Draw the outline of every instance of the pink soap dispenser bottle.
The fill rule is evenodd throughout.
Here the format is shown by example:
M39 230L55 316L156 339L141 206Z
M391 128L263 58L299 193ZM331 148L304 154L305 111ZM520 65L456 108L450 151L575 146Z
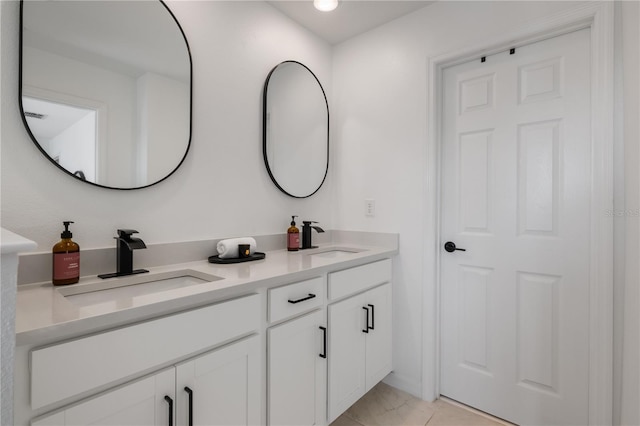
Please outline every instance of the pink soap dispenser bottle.
M296 227L295 218L296 216L292 216L292 220L290 224L291 225L288 229L287 234L288 239L287 240L287 251L298 251L300 244L300 230Z
M52 281L53 285L65 285L78 283L80 274L80 248L78 244L71 240L72 234L69 230L69 224L74 223L70 221L63 222L65 229L61 234L62 240L53 246L52 250L53 256L53 266Z

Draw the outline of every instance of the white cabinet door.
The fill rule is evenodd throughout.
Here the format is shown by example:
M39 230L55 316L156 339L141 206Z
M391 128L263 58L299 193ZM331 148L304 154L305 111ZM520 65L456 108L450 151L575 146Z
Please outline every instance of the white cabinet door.
M334 420L362 396L365 392L365 361L366 311L364 307L363 295L358 295L332 305L328 305L328 331L329 335L328 354L328 418L328 424Z
M329 345L328 352L328 388L328 419L329 423L334 420L387 375L392 370L391 295L391 284L387 283L364 293L328 306Z
M325 341L326 331L323 318L323 310L315 312L268 329L268 422L271 426L282 425L307 426L324 424L326 413L326 350Z
M369 291L363 295L367 306L370 310L370 327L369 332L366 336L366 392L382 380L385 376L391 372L392 366L392 326L391 328L392 318L391 311L392 303L391 284L386 284Z
M261 406L260 397L260 389L261 385L259 336L253 336L205 354L182 364L176 366L177 426L188 426L192 414L192 425L259 425ZM191 401L192 410L188 409Z
M170 406L170 401L174 401L175 379L175 368L170 368L154 375L116 389L48 416L33 421L32 426L54 426L108 425L131 426L164 426L172 424L168 415L176 408ZM165 396L171 399L166 401Z
M86 401L32 422L33 426L109 425L126 426L162 426L175 424L187 426L191 417L194 425L258 425L260 421L260 389L261 383L259 338L255 336L215 350L146 378L108 392Z

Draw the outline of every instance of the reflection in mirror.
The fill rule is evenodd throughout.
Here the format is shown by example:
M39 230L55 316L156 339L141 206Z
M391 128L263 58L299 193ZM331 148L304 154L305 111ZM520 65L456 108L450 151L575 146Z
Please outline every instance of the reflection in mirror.
M266 166L271 178L278 188L288 195L298 198L309 197L319 190L325 180L328 169L329 143L329 115L327 99L318 78L304 65L295 61L285 61L275 67L269 74L265 83L263 98L264 109L263 114L263 153Z
M55 162L66 170L71 171L75 170L74 174L80 176L79 171L85 179L95 183L96 169L95 158L96 132L97 128L96 111L91 109L72 106L40 99L23 96L22 100L27 122L32 132L37 138L40 145Z
M113 1L107 0L67 1L30 0L21 2L20 101L26 127L35 144L52 162L72 176L95 185L119 189L133 189L153 185L169 176L180 166L188 151L191 134L191 59L188 44L180 26L166 5L160 1Z

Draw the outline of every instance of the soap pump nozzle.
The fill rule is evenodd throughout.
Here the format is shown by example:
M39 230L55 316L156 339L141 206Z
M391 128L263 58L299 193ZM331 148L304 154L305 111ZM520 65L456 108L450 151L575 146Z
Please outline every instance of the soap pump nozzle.
M295 221L295 217L299 217L296 215L292 215L292 220L290 224L291 226L295 226L296 225Z
M69 226L71 223L75 223L72 221L63 221L63 222L65 229L61 234L61 238L66 239L71 239L73 235L72 234L69 230Z

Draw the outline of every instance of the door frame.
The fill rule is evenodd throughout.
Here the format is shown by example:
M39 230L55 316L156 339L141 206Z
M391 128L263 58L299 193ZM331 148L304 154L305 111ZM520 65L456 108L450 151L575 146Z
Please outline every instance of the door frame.
M422 371L422 397L426 400L435 400L440 394L440 245L441 179L442 85L444 69L465 62L581 29L591 28L591 165L590 246L589 319L589 425L612 424L613 414L613 222L605 213L613 207L613 147L614 141L613 100L614 2L590 2L503 33L498 37L482 41L463 49L428 58L428 125L424 206L425 218L425 241L432 242L425 245L423 271L424 281L423 302Z
M107 135L108 111L108 107L106 103L101 101L85 98L32 85L23 84L21 96L26 96L57 103L91 109L96 111L95 159L95 181L106 181L108 177L108 169L107 165L108 153ZM68 170L72 175L74 171Z

